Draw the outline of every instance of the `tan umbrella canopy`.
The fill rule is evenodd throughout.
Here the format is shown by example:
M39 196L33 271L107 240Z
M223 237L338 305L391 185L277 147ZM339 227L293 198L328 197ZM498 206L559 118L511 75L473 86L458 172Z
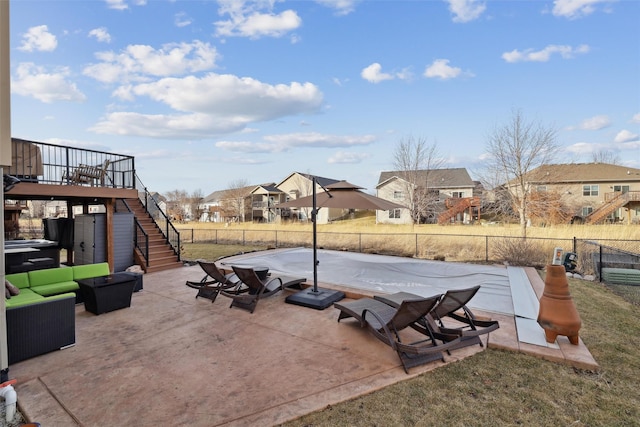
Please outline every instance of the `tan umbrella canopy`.
M289 303L317 309L324 309L345 296L344 292L327 289L319 289L317 285L317 228L316 219L318 209L323 207L332 208L373 210L389 210L405 207L401 205L362 192L359 187L346 181L340 181L322 188L326 191L317 195L316 190L316 180L313 176L312 183L312 195L276 205L276 208L312 207L311 218L313 225L313 287L289 296L284 300Z
M316 195L316 207L370 210L389 210L393 209L404 208L404 206L398 204L360 191L363 188L343 180L325 187L326 191ZM308 196L275 205L276 208L292 208L313 207L313 196Z

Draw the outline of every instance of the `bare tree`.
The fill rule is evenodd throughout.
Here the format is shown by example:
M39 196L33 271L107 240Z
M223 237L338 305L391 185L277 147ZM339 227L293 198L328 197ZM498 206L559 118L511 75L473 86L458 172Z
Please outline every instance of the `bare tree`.
M533 170L545 164L551 163L559 149L556 139L557 131L554 127L547 127L536 121L527 121L519 110L515 110L509 122L501 126L496 126L488 138L486 149L489 156L487 166L488 174L496 178L506 186L513 207L518 213L522 237L526 237L526 232L531 191L530 182L527 175Z
M194 190L189 198L190 204L190 210L194 220L199 220L202 213L201 205L203 198L203 194L201 189Z
M222 198L221 203L224 216L233 218L239 221L244 221L244 211L245 207L244 203L247 195L247 187L250 185L246 179L242 178L230 182Z
M396 146L393 157L393 165L399 176L403 181L403 187L413 223L418 223L426 216L437 200L438 195L430 190L430 172L441 167L443 163L438 151L437 144L429 144L426 138L416 138L409 136L400 139Z
M600 150L593 153L592 156L592 161L595 163L601 163L617 165L621 165L621 160L618 154L612 151L606 150Z
M167 208L167 213L169 217L174 219L178 221L183 221L186 217L187 213L185 207L188 203L188 193L184 190L175 189L166 193L167 200L166 204Z

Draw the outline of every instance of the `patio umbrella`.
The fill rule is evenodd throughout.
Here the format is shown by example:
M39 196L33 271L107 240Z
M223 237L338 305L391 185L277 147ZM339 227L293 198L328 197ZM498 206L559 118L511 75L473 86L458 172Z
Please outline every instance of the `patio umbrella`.
M334 208L370 210L388 210L400 208L404 208L404 206L359 191L363 188L344 181L340 181L327 186L324 193L316 194L316 178L312 177L312 195L293 200L276 205L277 208L312 207L311 218L313 225L313 287L287 297L286 302L317 309L324 309L345 297L344 292L318 288L317 279L317 223L316 219L318 210L323 207Z

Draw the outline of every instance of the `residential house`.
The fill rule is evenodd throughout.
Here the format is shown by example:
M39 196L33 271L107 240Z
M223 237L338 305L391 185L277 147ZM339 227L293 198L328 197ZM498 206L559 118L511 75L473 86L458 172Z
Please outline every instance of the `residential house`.
M411 183L402 177L407 175L401 171L389 171L381 172L376 188L378 197L406 206L410 206L410 190L426 195L429 201L422 214L419 222L429 223L462 222L467 223L479 218L479 198L482 187L477 181L473 181L465 168L444 169L421 170L416 172L416 183ZM411 224L412 220L410 209L397 209L390 211L376 211L376 219L378 223L399 224Z
M215 191L203 198L199 206L200 211L202 212L200 218L197 220L204 222L222 222L222 216L221 201L226 190L218 190L220 191Z
M640 169L617 165L601 163L577 163L573 164L562 164L544 165L533 170L525 176L528 191L535 193L553 193L560 196L565 205L571 210L571 215L574 220L582 220L587 223L600 223L604 222L617 223L621 222L632 223L640 223Z
M251 217L252 221L257 222L266 222L268 223L275 222L277 215L275 205L282 202L286 201L286 194L279 189L277 187L275 183L257 185L250 193L251 203L250 205L252 210Z
M313 175L296 172L293 172L278 184L276 186L282 193L285 202L312 195L313 185ZM311 216L311 206L302 208L280 209L280 220L308 220ZM330 208L322 208L318 210L316 218L316 224L325 224L334 219L341 217L344 213L344 209ZM325 192L324 188L329 185L340 181L338 180L316 176L316 193Z
M243 222L248 221L269 222L275 219L275 209L271 206L278 203L281 198L279 195L280 191L275 187L275 183L264 183L266 184L251 185L244 187L215 191L204 197L198 208L203 212L199 219L200 221L219 222Z

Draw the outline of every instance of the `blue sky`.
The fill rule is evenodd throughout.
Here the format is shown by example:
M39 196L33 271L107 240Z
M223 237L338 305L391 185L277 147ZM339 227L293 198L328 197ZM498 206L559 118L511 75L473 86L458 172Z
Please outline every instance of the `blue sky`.
M251 184L278 182L294 171L347 180L373 191L381 171L393 169L393 152L399 140L411 136L436 144L446 167L466 167L473 176L482 169L488 135L520 110L525 119L556 127L562 151L557 163L590 162L594 151L611 150L625 165L640 168L640 2L600 0L513 1L443 0L170 1L156 0L99 0L47 1L13 0L10 5L11 35L12 133L14 137L133 155L140 180L152 191L201 190L204 195L244 178Z

